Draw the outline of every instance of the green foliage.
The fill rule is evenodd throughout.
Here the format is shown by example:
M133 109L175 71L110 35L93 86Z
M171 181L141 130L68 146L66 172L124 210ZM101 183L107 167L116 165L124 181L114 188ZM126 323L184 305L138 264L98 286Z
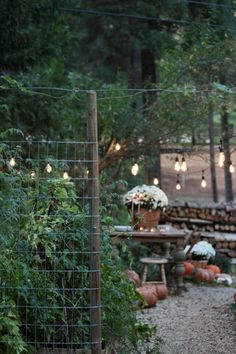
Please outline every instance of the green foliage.
M26 352L26 345L24 341L20 332L20 320L17 313L16 306L12 301L7 303L4 300L0 302L0 339L1 337L0 353L6 353L18 354Z
M231 262L229 258L225 255L217 252L214 258L212 260L211 258L209 264L214 264L218 266L220 269L222 273L229 273L231 268Z
M0 240L1 252L0 259L2 296L0 309L0 349L16 354L30 351L34 349L27 345L27 341L40 342L46 340L55 344L63 342L81 342L81 338L89 340L89 312L84 310L81 314L80 306L89 305L88 293L82 290L89 287L89 270L88 245L88 213L87 206L79 204L74 184L68 180L59 178L55 167L49 179L45 172L41 171L41 176L45 174L43 179L34 178L30 177L27 162L21 160L22 149L19 145L13 149L7 143L1 143L0 148L1 159L0 172L1 193L0 198ZM112 208L113 198L116 193L110 188L108 194L104 187L103 199L109 201L106 208L102 207L101 281L102 285L102 295L103 339L108 347L129 348L139 354L139 342L148 343L156 328L144 324L138 323L136 317L137 303L139 297L130 281L122 275L124 269L120 258L114 258L108 235L104 228L111 223L110 216L106 214L107 209ZM12 156L16 156L17 162L21 161L20 170L10 165L9 161ZM74 318L79 327L74 328L69 325ZM35 338L35 326L37 326L37 335ZM154 346L157 354L158 343ZM115 183L112 188L118 188ZM57 322L57 329L53 326Z

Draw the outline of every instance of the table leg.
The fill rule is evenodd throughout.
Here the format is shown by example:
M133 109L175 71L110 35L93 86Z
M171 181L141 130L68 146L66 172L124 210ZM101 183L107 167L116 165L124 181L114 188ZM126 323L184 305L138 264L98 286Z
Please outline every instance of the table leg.
M167 258L171 257L170 256L170 251L171 243L169 242L165 242L164 245L164 253L165 251L164 256Z
M183 276L185 268L184 269L184 264L183 262L185 261L186 257L184 250L184 246L181 244L177 244L176 249L176 250L174 253L175 272L176 284L176 294L179 295L180 295L185 288L183 281Z

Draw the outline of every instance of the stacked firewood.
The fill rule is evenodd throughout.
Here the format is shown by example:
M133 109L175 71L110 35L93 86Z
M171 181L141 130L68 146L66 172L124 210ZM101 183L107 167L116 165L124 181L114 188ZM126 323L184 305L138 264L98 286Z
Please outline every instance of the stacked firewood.
M214 246L219 252L224 253L230 257L235 258L236 256L236 205L228 204L209 203L201 204L187 202L179 203L172 203L161 215L161 223L170 223L173 227L177 228L193 230L200 233L201 239L205 239L214 245Z

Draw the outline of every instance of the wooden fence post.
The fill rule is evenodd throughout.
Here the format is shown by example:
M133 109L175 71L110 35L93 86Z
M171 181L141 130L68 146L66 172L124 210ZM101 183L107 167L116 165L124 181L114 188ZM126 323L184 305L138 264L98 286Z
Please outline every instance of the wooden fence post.
M98 154L97 120L97 110L96 91L89 91L87 95L88 107L88 162L89 168L88 191L90 210L90 224L89 228L90 246L90 302L91 310L90 308L91 330L91 354L101 354L101 302L100 279L100 242L99 219L99 177Z

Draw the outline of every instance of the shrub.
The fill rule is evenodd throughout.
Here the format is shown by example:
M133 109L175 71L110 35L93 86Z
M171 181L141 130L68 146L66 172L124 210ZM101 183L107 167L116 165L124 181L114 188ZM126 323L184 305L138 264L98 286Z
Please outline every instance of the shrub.
M13 354L19 354L25 351L34 353L35 347L31 348L27 343L52 342L58 347L62 343L82 343L89 339L89 312L87 304L89 304L89 293L83 289L89 288L89 267L88 248L88 206L79 204L74 184L70 181L57 178L57 171L52 178L44 178L43 182L30 177L28 168L22 162L20 171L9 165L9 157L13 154L21 159L21 149L18 145L14 151L6 144L0 144L0 182L1 186L0 195L0 242L1 250L0 259L2 296L0 310L0 349ZM132 351L139 352L139 340L148 342L156 329L136 321L136 303L139 298L132 285L122 274L123 270L121 260L112 256L112 251L108 235L102 227L102 237L101 253L103 338L106 344L111 347L128 348ZM106 208L102 207L102 226L112 221L106 217ZM156 345L154 354L158 353L158 342ZM80 326L72 327L73 321Z

